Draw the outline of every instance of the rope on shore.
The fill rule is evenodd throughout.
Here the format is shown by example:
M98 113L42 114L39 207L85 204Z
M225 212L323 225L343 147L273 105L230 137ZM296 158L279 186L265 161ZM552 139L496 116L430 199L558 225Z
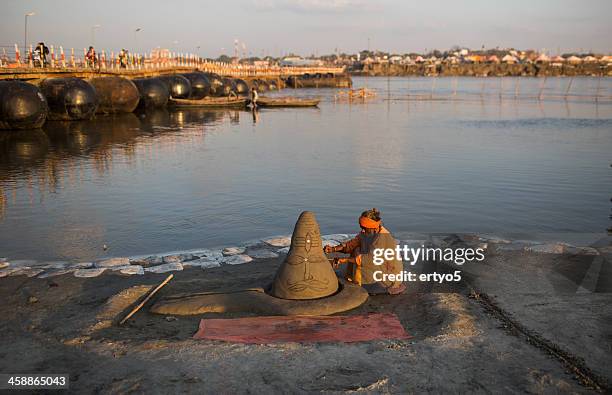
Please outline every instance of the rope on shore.
M530 330L520 323L510 317L510 314L505 311L489 298L487 294L476 291L471 285L467 284L471 291L468 297L475 300L488 312L503 323L505 329L513 334L522 336L530 344L543 350L557 359L570 371L575 375L581 385L605 394L609 389L609 385L606 379L597 375L588 367L583 359L570 353L551 341Z

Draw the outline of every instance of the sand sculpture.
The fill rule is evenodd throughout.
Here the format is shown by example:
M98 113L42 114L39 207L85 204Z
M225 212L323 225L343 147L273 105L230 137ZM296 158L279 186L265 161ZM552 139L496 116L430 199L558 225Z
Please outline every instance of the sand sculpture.
M300 215L293 232L290 250L278 270L272 284L265 288L255 288L225 293L212 292L168 297L156 303L151 309L154 314L191 315L207 313L242 312L273 315L327 315L356 308L367 300L368 293L359 286L339 280L324 253L320 232L314 213L306 211Z
M322 241L319 228L314 213L306 211L301 214L297 222L293 233L290 251L278 270L270 292L275 297L283 299L313 299L325 297L334 294L338 289L338 281L334 271L323 251Z

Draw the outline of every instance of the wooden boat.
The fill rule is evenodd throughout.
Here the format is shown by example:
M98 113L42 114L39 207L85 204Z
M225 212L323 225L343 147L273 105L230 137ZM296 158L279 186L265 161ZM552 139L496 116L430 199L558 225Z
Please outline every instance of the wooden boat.
M257 100L257 106L260 107L315 107L319 105L320 99L303 99L291 97L277 97L273 98L267 97L259 97Z
M169 98L168 102L168 106L179 108L242 108L246 107L247 99L238 97L204 97L206 98L194 100Z

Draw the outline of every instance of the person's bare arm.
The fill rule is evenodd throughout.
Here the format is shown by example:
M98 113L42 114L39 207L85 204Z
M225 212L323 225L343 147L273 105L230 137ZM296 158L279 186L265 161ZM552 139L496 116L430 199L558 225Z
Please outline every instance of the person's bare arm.
M352 263L357 263L357 259L354 257L340 258L338 257L333 259L333 267L336 268L343 264Z
M342 243L337 246L324 246L324 253L330 253L339 252L348 254L352 253L354 249L360 245L359 237L357 236L352 239L344 243Z

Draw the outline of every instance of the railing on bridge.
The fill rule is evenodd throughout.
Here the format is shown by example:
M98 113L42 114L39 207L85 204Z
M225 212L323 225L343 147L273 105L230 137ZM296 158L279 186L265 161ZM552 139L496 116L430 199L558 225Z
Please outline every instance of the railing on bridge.
M50 69L72 71L112 71L123 72L149 70L165 71L183 67L235 77L258 77L288 75L315 74L341 74L345 72L345 67L304 67L300 66L284 67L273 65L267 66L211 61L189 53L170 53L168 57L155 57L150 54L126 53L102 50L93 56L88 56L87 49L83 49L83 53L75 52L74 48L65 51L62 46L49 46L45 57L40 54L46 52L44 48L37 50L31 45L24 56L16 43L13 47L3 47L0 56L0 66L5 72L15 68L15 72L32 71L41 71Z

